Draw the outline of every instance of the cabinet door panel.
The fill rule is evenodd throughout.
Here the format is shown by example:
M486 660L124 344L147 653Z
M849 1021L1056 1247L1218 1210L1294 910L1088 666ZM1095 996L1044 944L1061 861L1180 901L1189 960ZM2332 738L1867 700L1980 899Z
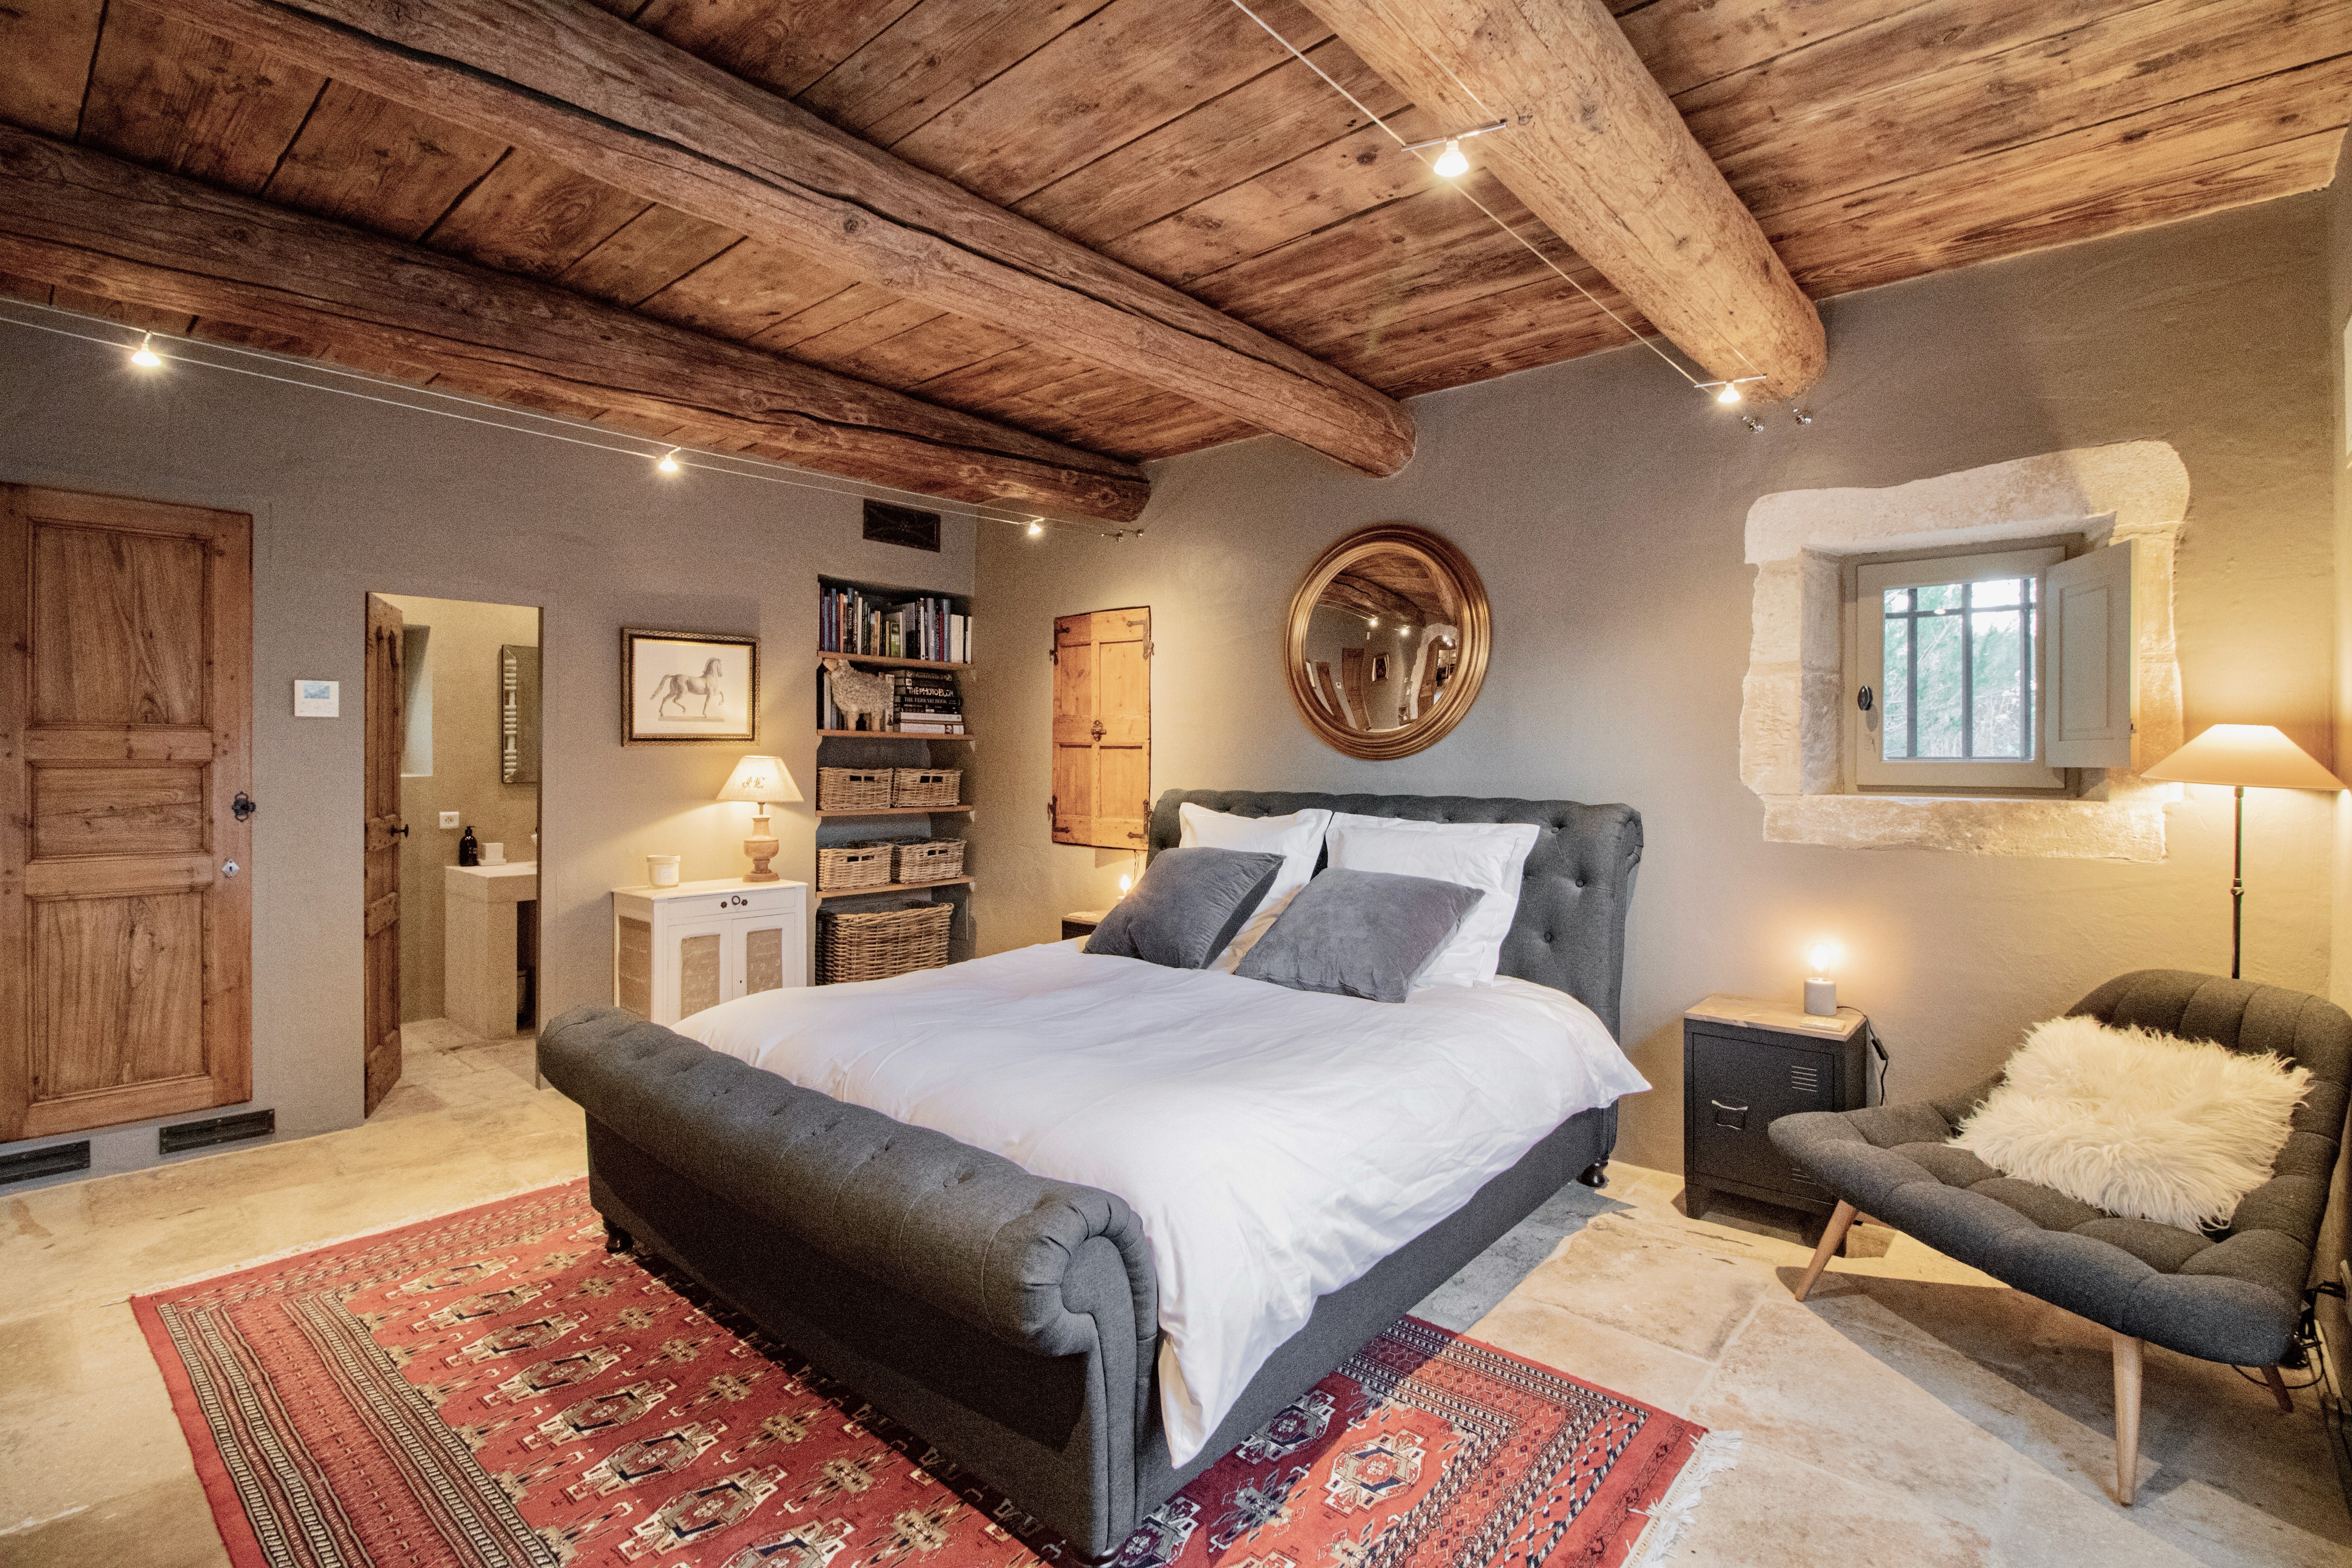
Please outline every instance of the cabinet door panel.
M1834 1059L1827 1053L1761 1046L1724 1037L1698 1034L1691 1037L1689 1067L1696 1086L1692 1167L1708 1174L1768 1186L1789 1186L1793 1169L1772 1143L1766 1130L1780 1115L1833 1108Z

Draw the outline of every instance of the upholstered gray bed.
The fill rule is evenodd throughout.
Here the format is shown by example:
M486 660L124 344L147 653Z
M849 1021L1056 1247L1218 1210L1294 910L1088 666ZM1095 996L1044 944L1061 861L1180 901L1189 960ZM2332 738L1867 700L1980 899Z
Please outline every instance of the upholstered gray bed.
M1597 1181L1616 1139L1614 1104L1573 1115L1454 1214L1345 1287L1320 1298L1307 1324L1275 1351L1192 1463L1171 1465L1154 1384L1158 1288L1145 1236L1125 1202L1107 1192L1035 1176L1001 1157L796 1085L612 1008L580 1008L557 1018L540 1037L541 1071L587 1111L591 1194L616 1242L654 1250L1060 1533L1090 1560L1108 1557L1151 1510L1339 1363L1576 1175ZM1574 994L1617 1032L1626 913L1643 844L1639 816L1626 806L1478 798L1170 791L1157 804L1150 832L1151 853L1175 846L1181 803L1255 817L1313 808L1431 821L1530 823L1539 827L1500 970Z

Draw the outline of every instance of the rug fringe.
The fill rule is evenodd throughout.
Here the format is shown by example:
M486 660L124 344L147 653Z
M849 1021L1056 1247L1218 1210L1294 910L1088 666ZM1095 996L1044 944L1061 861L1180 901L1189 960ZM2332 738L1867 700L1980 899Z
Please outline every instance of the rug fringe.
M1647 1510L1648 1521L1625 1559L1623 1568L1651 1568L1663 1562L1696 1512L1701 1494L1710 1479L1735 1467L1742 1440L1738 1431L1715 1431L1703 1436L1664 1495Z

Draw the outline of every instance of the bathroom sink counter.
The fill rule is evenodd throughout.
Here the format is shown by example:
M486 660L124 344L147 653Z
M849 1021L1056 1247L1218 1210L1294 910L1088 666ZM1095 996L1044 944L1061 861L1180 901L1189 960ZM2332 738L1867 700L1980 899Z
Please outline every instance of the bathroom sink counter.
M446 1016L454 1023L482 1038L501 1039L517 1034L521 984L517 934L519 904L539 899L536 861L445 868L444 980Z

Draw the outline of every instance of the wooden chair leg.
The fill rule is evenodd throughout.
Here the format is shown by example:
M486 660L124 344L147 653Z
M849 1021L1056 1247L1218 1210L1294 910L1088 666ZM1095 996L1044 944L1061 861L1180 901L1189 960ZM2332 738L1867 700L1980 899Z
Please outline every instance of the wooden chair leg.
M2143 1341L2112 1330L2117 1499L2121 1506L2131 1507L2135 1495L2140 1405Z
M2293 1414L2294 1407L2291 1393L2284 1382L2279 1367L2273 1364L2265 1366L2262 1369L2265 1380L2282 1413Z
M1827 1224L1821 1242L1794 1291L1794 1300L1802 1302L1856 1219L1856 1206L1851 1203L1840 1201Z

